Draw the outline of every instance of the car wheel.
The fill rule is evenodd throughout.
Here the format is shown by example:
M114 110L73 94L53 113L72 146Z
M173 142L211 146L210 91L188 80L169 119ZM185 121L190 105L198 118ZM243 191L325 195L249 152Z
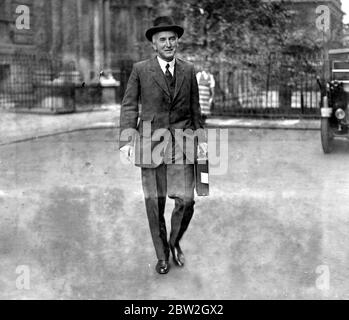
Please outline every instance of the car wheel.
M329 118L321 118L321 141L323 150L325 154L331 153L333 149L333 138L329 122Z

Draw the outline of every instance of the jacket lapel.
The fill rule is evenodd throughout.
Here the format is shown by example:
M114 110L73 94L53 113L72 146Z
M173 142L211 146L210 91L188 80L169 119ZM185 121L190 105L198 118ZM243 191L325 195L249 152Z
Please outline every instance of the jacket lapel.
M156 56L152 61L150 71L151 69L153 79L162 90L169 96L170 96L170 94L165 78L158 61L157 60Z
M183 83L185 77L185 73L184 68L182 62L178 59L176 59L176 63L175 72L176 79L175 94L174 93L173 101L175 100L180 90Z

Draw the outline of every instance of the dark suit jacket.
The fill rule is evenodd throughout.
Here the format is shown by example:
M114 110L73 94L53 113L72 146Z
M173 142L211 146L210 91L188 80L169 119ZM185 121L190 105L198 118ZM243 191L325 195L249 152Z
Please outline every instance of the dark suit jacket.
M190 129L195 130L203 127L199 102L199 95L197 82L193 64L180 59L176 57L175 71L176 83L174 95L172 99L163 73L156 57L151 59L136 63L133 67L122 103L120 121L120 133L121 135L126 129L135 129L139 135L140 139L135 138L136 165L143 167L157 167L160 163L152 161L149 163L149 155L144 157L144 153L153 152L155 148L162 149L170 139L169 135L164 135L163 141L153 141L158 139L161 134L159 129L163 129L167 132L168 129ZM120 148L129 142L120 140ZM156 138L153 134L157 130L158 135ZM154 136L151 142L151 135ZM151 130L147 130L151 126ZM143 160L147 157L147 161Z

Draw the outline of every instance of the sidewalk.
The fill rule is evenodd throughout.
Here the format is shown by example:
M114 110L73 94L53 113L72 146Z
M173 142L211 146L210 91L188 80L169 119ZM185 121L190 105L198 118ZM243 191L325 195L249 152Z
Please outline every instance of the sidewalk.
M269 129L283 129L306 130L320 130L320 119L271 119L261 119L239 118L216 117L214 118L209 118L205 121L208 127L224 127L228 128L232 127L237 128L253 128L262 129L260 128Z
M99 110L66 114L53 115L49 114L36 114L8 112L0 110L0 145L23 141L51 135L87 129L104 128L115 128L119 122L120 105L112 105L110 106L104 106ZM286 120L278 119L264 119L234 118L216 117L207 119L206 123L207 127L233 128L280 129L313 130L319 130L320 126L320 120L290 119Z
M66 114L39 114L19 113L0 111L0 145L33 139L40 137L86 129L103 128L114 128L119 121L120 105L112 105L103 107L99 110Z

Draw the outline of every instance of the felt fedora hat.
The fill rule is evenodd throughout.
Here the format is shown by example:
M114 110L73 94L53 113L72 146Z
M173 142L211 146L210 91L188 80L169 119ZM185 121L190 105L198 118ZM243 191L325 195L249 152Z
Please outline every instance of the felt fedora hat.
M180 26L175 24L175 23L172 17L168 16L160 16L155 19L152 27L147 30L145 34L146 38L150 41L152 41L152 37L155 33L163 31L173 31L177 34L179 39L183 34L185 30Z

